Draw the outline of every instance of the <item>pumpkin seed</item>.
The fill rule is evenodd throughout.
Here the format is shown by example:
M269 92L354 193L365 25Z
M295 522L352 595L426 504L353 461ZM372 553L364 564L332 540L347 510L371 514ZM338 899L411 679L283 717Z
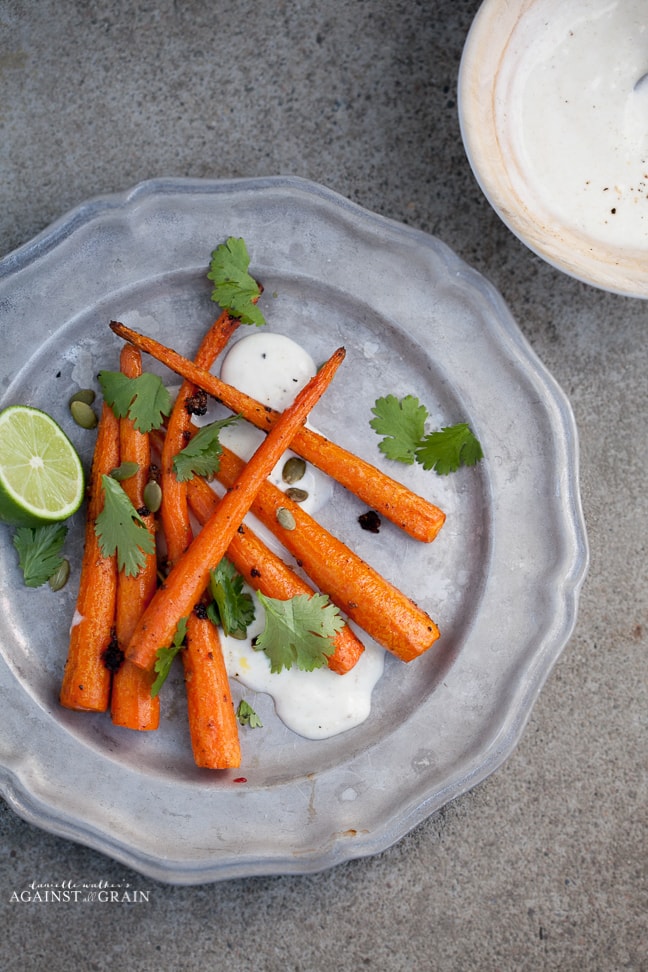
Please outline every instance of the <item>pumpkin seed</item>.
M139 471L139 464L135 462L130 462L126 461L111 471L110 476L117 481L121 482L134 476Z
M70 411L75 422L82 428L90 430L96 427L98 423L97 416L91 406L87 402L77 399L70 402Z
M86 389L81 389L74 394L70 399L69 405L75 402L79 401L91 406L95 402L96 394L93 389L88 388Z
M159 484L154 480L150 480L145 487L143 493L143 499L146 506L150 513L156 513L160 508L162 500L162 490Z
M70 573L70 564L67 559L63 559L56 571L51 575L48 581L51 590L55 592L61 590L68 581Z
M303 502L307 499L309 495L307 491L296 487L290 487L285 490L285 495L295 502L299 503Z
M283 467L282 474L283 481L290 484L297 482L302 479L305 474L306 468L306 463L302 458L294 456L288 459Z
M277 508L276 517L279 524L285 529L290 530L294 530L296 526L295 519L291 511L283 507Z

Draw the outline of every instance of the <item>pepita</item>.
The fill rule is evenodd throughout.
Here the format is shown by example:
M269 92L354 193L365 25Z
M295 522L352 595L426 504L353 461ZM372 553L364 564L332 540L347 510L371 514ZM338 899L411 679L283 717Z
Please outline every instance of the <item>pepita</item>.
M285 490L285 495L295 502L301 503L308 499L309 493L305 490L301 489L297 487L290 487Z
M282 471L282 477L285 482L291 484L297 482L302 479L306 471L306 463L302 458L295 456L288 459L284 465Z
M285 529L290 530L294 530L296 526L295 519L291 511L284 507L277 508L276 517L279 524Z
M111 471L110 476L117 481L121 482L130 478L138 472L139 468L139 463L126 461L121 463L119 467L117 467Z
M75 402L79 401L91 406L95 402L96 394L93 389L88 388L86 389L81 389L74 394L70 399L69 405Z
M91 405L84 401L77 399L70 402L70 411L73 418L77 425L88 430L95 428L98 423L98 418Z
M146 506L150 513L156 513L160 508L162 500L162 490L159 484L154 480L150 480L145 487L143 493L143 499Z
M51 590L55 592L61 590L68 581L70 573L70 564L67 559L63 559L56 571L51 575L48 581Z

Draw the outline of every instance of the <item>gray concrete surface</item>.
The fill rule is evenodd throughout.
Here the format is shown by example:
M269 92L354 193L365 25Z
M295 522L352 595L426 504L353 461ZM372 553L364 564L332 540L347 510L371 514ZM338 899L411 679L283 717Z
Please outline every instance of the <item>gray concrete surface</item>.
M647 525L648 305L606 294L571 280L535 258L506 230L481 196L464 156L457 120L455 90L460 54L478 0L281 0L147 0L0 0L0 252L5 255L83 199L160 175L211 177L292 174L318 181L371 209L438 235L499 288L533 347L571 397L580 431L582 492L591 548L591 565L575 633L545 686L517 750L495 774L380 855L313 876L249 879L188 889L158 885L81 846L42 832L0 807L0 967L5 971L55 969L300 970L424 970L496 972L648 969L646 880L646 654L648 619ZM95 906L11 903L11 893L35 881L78 878L127 882L148 892L148 904Z

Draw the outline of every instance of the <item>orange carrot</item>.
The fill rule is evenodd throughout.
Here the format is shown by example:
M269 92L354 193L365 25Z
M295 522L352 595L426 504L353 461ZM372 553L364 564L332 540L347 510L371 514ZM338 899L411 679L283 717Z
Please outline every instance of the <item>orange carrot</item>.
M113 723L131 729L144 731L157 729L159 724L159 697L151 697L152 676L125 659L113 676L110 708ZM117 642L121 648L128 643L138 621L155 592L157 584L157 559L154 551L147 556L144 564L137 575L128 575L123 571L118 574L116 613L116 630ZM135 428L132 420L127 416L119 419L120 462L134 462L138 468L136 473L122 482L122 486L137 511L145 508L144 491L150 475L151 456L149 436ZM141 352L131 345L124 345L120 357L120 367L123 374L130 378L135 378L142 374ZM142 518L149 532L155 536L155 517L145 513Z
M227 555L236 569L249 585L267 596L286 601L298 595L312 595L314 590L259 539L247 525L242 525L233 537L227 550ZM355 665L364 650L363 644L346 623L334 639L335 650L327 659L328 667L339 674L345 674ZM191 508L199 521L204 524L215 511L219 501L218 496L201 477L194 477L189 483L188 497Z
M345 355L344 349L340 348L297 395L292 405L286 409L253 455L240 475L220 502L217 510L169 574L163 587L159 588L137 626L126 650L126 656L142 668L153 667L158 648L169 644L179 620L187 616L196 604L208 582L210 569L218 564L260 487L306 418L309 412L327 388Z
M217 629L209 619L201 617L193 610L187 619L186 644L181 653L183 662L191 742L195 763L200 767L215 769L240 767L241 755L236 715L234 710L227 671L222 653Z
M240 765L240 750L228 682L217 633L209 633L207 626L213 627L209 621L199 621L192 615L193 620L188 623L187 647L182 654L185 676L190 732L196 765L212 768L223 768ZM199 391L193 383L184 380L167 423L166 432L160 452L162 498L160 519L166 542L167 568L173 566L188 548L193 539L187 496L187 483L179 481L175 475L173 463L175 455L183 449L195 428L191 420L193 402ZM224 310L204 337L194 360L202 367L209 368L240 323ZM126 664L140 673L142 678L150 679L150 673L127 660ZM228 730L223 743L223 729Z
M195 397L198 390L196 385L185 379L180 389L168 421L161 457L161 470L162 502L160 510L160 518L167 545L167 557L169 566L173 565L185 551L193 539L187 504L187 482L178 482L173 469L173 458L184 448L193 427L189 404ZM224 310L204 337L195 358L195 363L202 368L208 369L228 341L240 322Z
M118 421L110 407L104 404L99 422L88 491L84 552L82 560L75 616L72 624L68 653L61 686L60 703L71 710L104 711L108 708L111 682L110 659L106 654L117 648L115 632L115 613L117 582L116 556L103 557L95 531L95 522L103 506L102 475L107 474L119 464L119 432Z
M328 594L333 603L381 645L404 661L411 661L427 650L440 636L434 621L408 597L379 574L345 545L321 526L279 488L266 480L251 505L251 511L280 541L295 558L306 574L320 590ZM215 477L227 488L240 475L245 463L224 446L220 459L220 468ZM282 507L293 518L288 528L281 524L285 517L276 515Z
M310 429L301 427L291 444L291 449L334 478L380 514L393 522L414 538L427 542L434 540L445 520L445 514L437 507L372 465ZM227 407L264 431L270 429L277 419L277 412L259 403L154 339L139 334L121 323L113 321L110 326L114 332L156 358L178 374L193 382L220 401Z

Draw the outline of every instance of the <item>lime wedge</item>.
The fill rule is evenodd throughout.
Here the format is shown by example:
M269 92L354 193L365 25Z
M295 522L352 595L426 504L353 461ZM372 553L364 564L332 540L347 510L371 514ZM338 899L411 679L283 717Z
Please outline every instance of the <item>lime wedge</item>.
M33 527L66 519L79 508L84 496L84 475L80 459L70 440L56 422L46 412L27 406L18 405L6 407L0 414L0 520L10 524Z

